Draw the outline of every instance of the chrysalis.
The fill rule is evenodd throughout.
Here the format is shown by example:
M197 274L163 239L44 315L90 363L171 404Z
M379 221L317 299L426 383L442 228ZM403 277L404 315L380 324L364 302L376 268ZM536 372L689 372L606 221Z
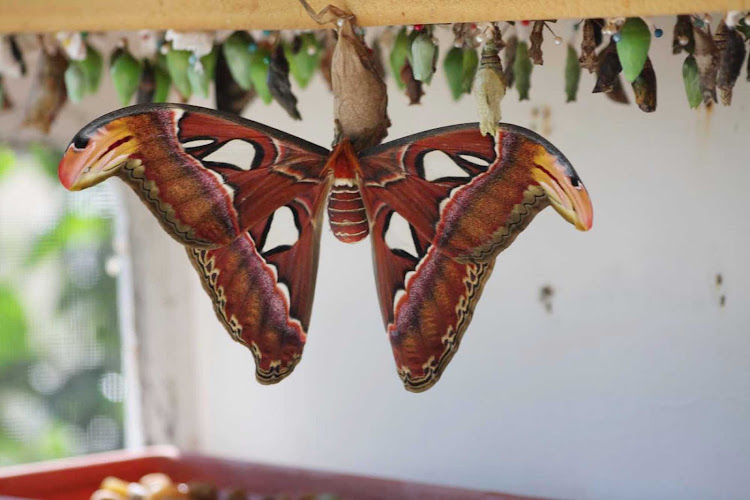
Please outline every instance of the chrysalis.
M652 112L656 110L657 102L657 97L656 76L650 58L647 58L640 75L632 82L632 89L633 87L636 102L641 110L645 112Z
M519 95L519 100L529 100L530 79L533 68L533 64L528 53L528 46L526 42L518 42L517 45L516 57L514 63L515 85Z
M294 37L292 43L286 43L284 46L285 55L289 65L290 74L301 88L306 88L319 66L323 51L320 43L313 32L307 32Z
M596 39L597 24L597 20L592 19L588 19L583 22L583 27L582 31L583 37L581 45L581 54L578 60L580 67L587 69L591 73L596 72L598 65L598 58L596 50L599 44ZM601 28L599 25L599 34L601 38Z
M23 125L34 127L45 133L49 132L52 122L67 99L65 87L64 74L68 63L62 52L58 49L51 55L43 48L42 48L37 70L29 92L27 113Z
M482 50L481 61L474 80L472 91L475 98L480 119L480 131L482 135L495 135L501 118L501 101L506 92L506 84L501 61L498 54L498 48L495 41L491 40L486 43Z
M412 67L408 59L403 66L400 73L400 78L405 84L406 95L409 99L409 105L420 104L421 98L424 94L422 84L422 82L414 78Z
M188 75L188 71L190 64L191 53L186 50L177 50L167 45L168 50L165 55L166 67L170 77L175 87L180 94L183 101L187 101L192 96L192 87Z
M566 102L571 102L576 101L580 78L581 70L581 66L579 63L579 59L575 49L571 44L568 44L565 71L565 82Z
M391 71L399 89L404 90L406 86L406 82L401 79L401 72L408 58L409 52L409 38L405 27L401 27L396 35L390 55L389 60Z
M541 46L543 42L543 30L545 26L545 21L535 21L533 25L532 31L529 37L530 46L529 51L529 56L535 65L543 65L543 55Z
M271 55L270 49L267 43L261 42L251 46L250 78L252 82L253 86L261 100L267 105L271 103L273 99L271 92L268 86L268 78Z
M513 87L515 80L514 68L517 51L518 38L514 35L512 35L507 39L506 44L503 64L507 88Z
M422 82L429 83L435 70L435 65L438 54L438 48L434 41L431 32L426 27L416 36L411 45L411 55L410 59L414 78Z
M633 82L640 74L647 58L651 40L651 33L647 24L640 18L628 18L622 26L619 33L620 39L616 44L618 57L622 66L622 73L629 82Z
M121 105L124 106L128 105L136 92L140 81L142 69L142 65L127 49L127 47L115 49L110 60L110 72L113 83Z
M245 108L252 100L256 95L252 87L248 90L241 87L235 80L222 50L218 55L215 78L215 90L216 106L218 110L232 113L240 115Z
M242 89L247 90L251 89L252 83L250 76L250 67L252 59L251 48L255 43L250 34L245 31L234 31L224 42L222 46L222 51L225 62L232 76L234 82L239 85Z
M718 85L720 99L723 105L727 106L731 104L732 94L733 88L739 76L744 60L746 54L745 43L742 36L738 33L736 29L727 27L726 23L722 20L717 30L715 41L720 52L720 56L718 74Z
M281 44L278 42L272 56L269 67L268 82L269 90L276 101L283 107L290 117L296 120L301 120L301 116L297 108L297 99L292 92L291 85L289 78L289 65L285 55L284 50Z
M210 84L214 79L218 50L215 45L212 50L207 54L199 58L192 56L190 65L187 73L193 93L198 95L204 98L208 98Z
M695 44L694 56L698 67L699 74L704 103L708 104L712 102L717 102L716 87L720 55L716 46L710 33L710 26L706 31L694 25L693 29Z
M616 43L612 39L608 46L602 50L598 57L599 63L597 70L597 80L592 93L607 92L612 91L618 78L622 68L617 52Z
M692 22L689 15L679 15L674 29L672 46L673 54L678 54L683 51L693 54L695 47Z
M682 71L686 95L690 108L694 109L698 107L702 101L702 92L700 82L700 78L697 64L693 55L688 55L683 64Z
M458 101L463 93L462 83L463 77L463 49L458 47L452 47L447 53L443 62L443 69L454 101Z
M463 53L462 91L465 93L470 93L479 62L479 58L476 49L472 48L466 48Z

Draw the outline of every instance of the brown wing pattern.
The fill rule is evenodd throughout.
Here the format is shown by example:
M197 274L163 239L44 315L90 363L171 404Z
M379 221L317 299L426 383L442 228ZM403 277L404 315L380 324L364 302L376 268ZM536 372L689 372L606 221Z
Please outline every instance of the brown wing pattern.
M583 230L591 226L591 210L588 195L572 167L560 152L532 131L503 124L495 137L481 135L475 123L422 133L366 151L361 156L363 198L370 218L375 272L381 309L399 373L408 391L423 391L434 385L457 349L498 254L508 247L539 211L551 204L567 219ZM402 225L398 235L393 224L396 214L401 215L408 225ZM429 164L437 151L444 164Z

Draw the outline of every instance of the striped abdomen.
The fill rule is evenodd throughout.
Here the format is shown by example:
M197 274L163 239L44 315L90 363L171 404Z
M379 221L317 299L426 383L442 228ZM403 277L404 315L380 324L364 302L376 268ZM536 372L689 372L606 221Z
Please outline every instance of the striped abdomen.
M334 185L331 191L328 206L328 211L330 226L335 236L340 240L347 243L355 243L365 238L369 232L369 225L361 194L358 187L353 183L344 185Z

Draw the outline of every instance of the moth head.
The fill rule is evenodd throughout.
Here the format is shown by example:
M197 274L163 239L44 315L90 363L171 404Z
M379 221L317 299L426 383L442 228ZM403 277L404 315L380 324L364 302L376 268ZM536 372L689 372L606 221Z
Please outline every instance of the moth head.
M73 139L66 150L58 168L58 175L63 186L72 191L81 190L99 183L117 173L121 167L137 149L137 139L127 125L128 120L124 118L119 118L104 124L94 122L81 130Z
M552 152L540 145L533 158L534 167L531 172L532 177L544 190L551 204L560 215L578 229L584 231L589 230L593 223L593 209L588 192L573 168L564 156L558 152Z

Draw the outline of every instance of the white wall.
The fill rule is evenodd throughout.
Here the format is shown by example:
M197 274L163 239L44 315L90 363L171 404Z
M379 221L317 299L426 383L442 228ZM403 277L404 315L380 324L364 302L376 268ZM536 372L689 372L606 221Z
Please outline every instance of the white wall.
M499 260L460 349L439 383L425 394L406 393L398 379L377 303L368 242L345 246L326 232L323 236L316 302L305 357L290 378L270 388L255 383L252 356L223 332L196 278L185 295L184 312L195 320L195 365L183 369L196 372L200 448L207 452L256 460L562 498L744 498L750 488L750 312L750 270L745 262L749 243L745 190L750 181L748 160L750 89L743 70L732 108L692 111L686 105L681 78L682 56L671 55L671 20L661 19L666 36L654 42L652 57L659 81L658 110L651 116L588 93L595 79L584 72L578 103L564 104L563 81L564 48L545 43L545 66L533 68L531 102L518 103L515 90L504 99L504 120L527 126L541 120L532 118L532 108L550 105L549 139L567 155L586 184L595 206L594 229L582 234L547 209ZM429 88L421 106L409 107L390 82L391 139L434 127L476 120L471 97L452 104L441 72ZM324 145L331 144L332 99L319 78L299 96L303 122L293 123L277 105L253 104L246 116ZM553 313L548 315L537 297L544 284L554 287ZM559 22L555 29L567 37L571 25ZM717 272L725 278L720 290L714 282ZM177 248L165 235L159 245ZM720 294L726 295L726 307L719 307ZM184 273L192 272L185 258Z

